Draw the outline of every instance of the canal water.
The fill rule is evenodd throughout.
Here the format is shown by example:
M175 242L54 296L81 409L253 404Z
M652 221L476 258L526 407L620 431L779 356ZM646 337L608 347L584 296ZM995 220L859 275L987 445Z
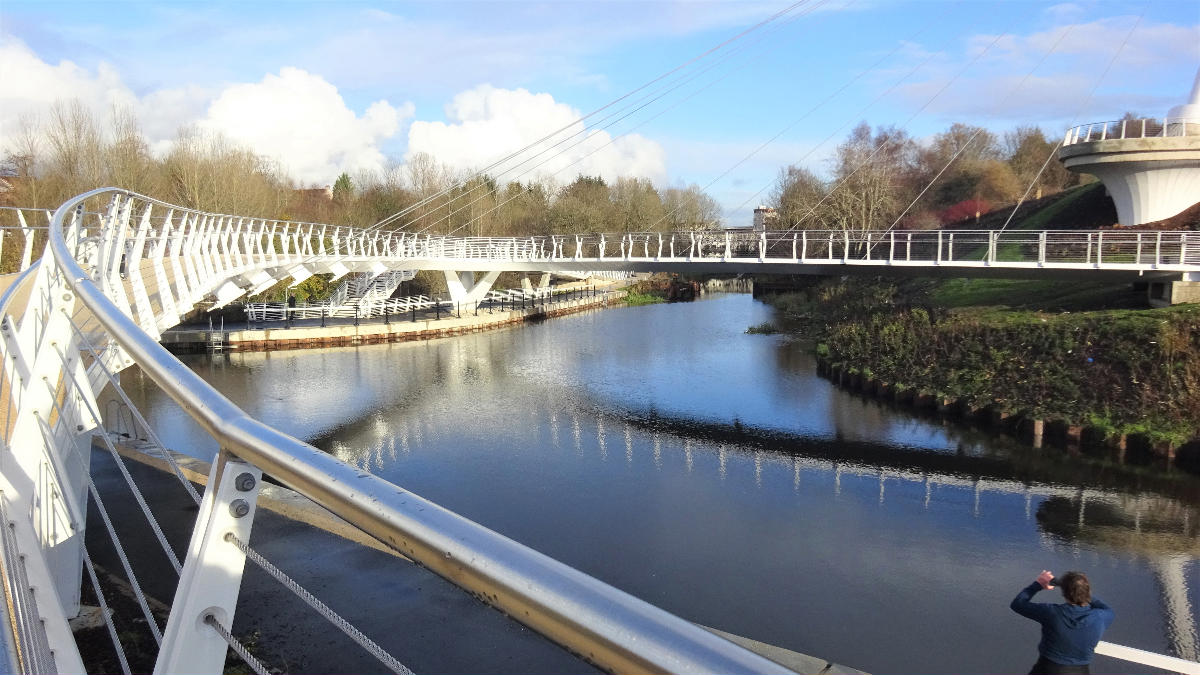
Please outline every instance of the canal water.
M742 294L718 295L698 302L602 310L511 329L420 343L190 358L188 364L252 415L486 526L697 623L871 672L974 673L1025 672L1036 658L1038 626L1008 610L1010 599L1042 570L1084 570L1118 617L1105 638L1120 644L1196 658L1196 608L1200 608L1200 477L1151 467L1122 466L1019 443L850 394L819 378L806 348L783 337L745 334L746 327L771 319L772 309ZM208 459L216 448L181 411L133 374L125 379L171 448ZM1140 670L1101 657L1096 672ZM344 567L333 572L350 577L367 571ZM502 659L480 670L507 671Z

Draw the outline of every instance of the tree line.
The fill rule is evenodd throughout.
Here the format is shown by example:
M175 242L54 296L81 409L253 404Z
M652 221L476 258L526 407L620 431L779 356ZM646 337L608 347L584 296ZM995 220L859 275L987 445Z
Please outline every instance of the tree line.
M131 112L115 109L107 124L101 124L79 101L57 102L42 120L24 120L0 167L0 176L9 187L2 197L8 205L53 209L74 195L103 186L121 187L180 206L221 213L365 227L404 211L388 228L476 236L498 236L596 232L699 229L719 226L719 204L695 185L660 188L647 179L621 177L610 183L599 177L582 175L563 185L550 178L502 182L491 176L453 170L424 152L402 164L393 162L381 171L339 175L328 188L301 189L278 164L209 130L184 126L164 149L152 149Z
M777 215L769 227L777 229L828 229L857 231L887 229L933 229L982 215L997 206L1014 203L1023 198L1035 199L1080 184L1082 176L1067 171L1053 154L1057 146L1038 127L1022 126L1000 136L983 128L957 123L923 143L911 137L905 130L890 126L872 127L864 121L853 129L831 158L831 175L826 179L803 167L793 165L781 169L770 199Z

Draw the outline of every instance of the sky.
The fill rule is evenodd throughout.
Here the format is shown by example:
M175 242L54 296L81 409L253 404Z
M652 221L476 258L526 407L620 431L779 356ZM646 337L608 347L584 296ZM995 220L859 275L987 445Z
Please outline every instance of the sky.
M25 127L47 117L54 102L78 98L102 123L117 108L133 111L154 152L164 152L183 126L216 131L272 159L302 186L330 185L341 172L382 174L425 152L458 171L480 170L561 128L566 130L538 146L539 155L517 166L526 155L491 169L501 180L551 179L562 185L581 175L648 177L661 187L699 185L722 204L727 223L748 222L754 205L766 201L780 168L794 163L825 175L836 146L858 122L899 126L924 139L959 121L1003 133L1021 125L1037 125L1055 139L1073 124L1116 119L1127 111L1159 117L1187 96L1200 67L1200 0L1095 2L816 0L787 1L337 2L70 2L5 0L0 5L0 149L7 152Z

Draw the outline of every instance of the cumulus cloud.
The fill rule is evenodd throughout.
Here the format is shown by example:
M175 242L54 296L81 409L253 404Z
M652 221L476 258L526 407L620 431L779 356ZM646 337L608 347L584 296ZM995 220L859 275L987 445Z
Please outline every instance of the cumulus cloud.
M137 96L111 65L100 63L93 72L67 60L54 65L44 61L19 40L6 39L0 50L0 149L9 150L27 120L44 116L56 101L79 100L102 126L115 109L130 110L137 116L147 141L156 152L165 152L181 127L189 125L221 133L257 153L278 161L292 177L304 183L329 184L340 172L382 171L387 161L379 145L396 134L415 111L411 103L394 106L384 100L374 102L360 115L349 107L335 86L318 75L295 68L285 68L254 83L239 83L220 88L207 88L195 85L158 89Z
M223 90L210 105L205 116L197 125L201 128L217 131L263 155L277 159L289 174L304 182L332 181L341 171L382 171L386 160L378 145L396 133L402 122L413 116L414 108L411 102L396 108L384 100L373 102L361 117L348 107L336 87L319 76L288 66L256 83L232 85Z
M55 101L77 99L93 114L102 117L114 106L130 108L137 104L137 98L111 66L102 63L93 74L70 61L63 61L56 65L47 64L22 42L7 38L0 46L0 82L4 83L0 90L0 141L7 141L21 126L23 118L44 114Z
M660 144L634 133L615 138L604 130L584 131L580 112L545 93L532 93L524 89L504 89L482 85L456 95L445 109L446 122L414 121L409 130L407 160L419 153L427 153L452 168L462 170L481 170L522 147L538 141L554 130L566 129L514 161L507 162L488 172L504 181L537 176L569 180L577 174L598 175L608 180L621 176L640 176L660 181L665 175L665 154ZM518 166L517 162L534 155L538 156Z

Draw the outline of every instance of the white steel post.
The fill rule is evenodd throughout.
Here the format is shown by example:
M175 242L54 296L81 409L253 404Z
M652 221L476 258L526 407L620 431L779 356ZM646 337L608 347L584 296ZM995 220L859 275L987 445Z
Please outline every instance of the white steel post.
M244 552L225 537L231 533L243 542L249 542L257 498L261 483L261 471L249 464L233 459L223 450L213 467L197 518L154 670L155 674L180 673L219 673L223 671L228 645L214 629L204 622L210 616L227 629L232 628L245 560Z

